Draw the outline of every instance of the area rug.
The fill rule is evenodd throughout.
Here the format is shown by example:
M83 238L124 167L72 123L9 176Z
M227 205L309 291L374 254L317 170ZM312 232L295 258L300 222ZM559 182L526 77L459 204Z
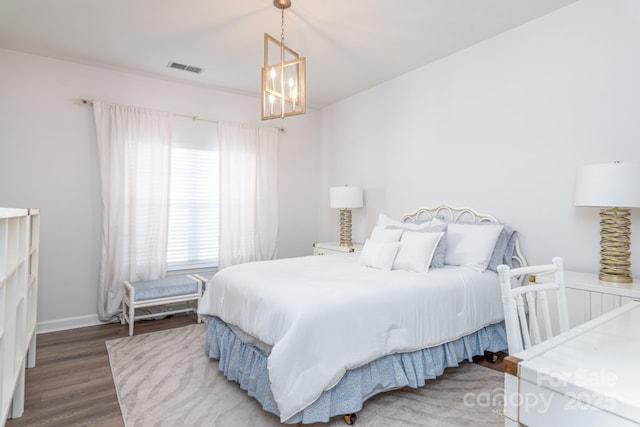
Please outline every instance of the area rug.
M107 341L107 349L125 427L171 427L178 426L193 427L206 426L223 427L246 426L272 426L281 425L277 417L262 410L260 405L236 384L225 379L218 369L218 362L210 359L204 354L205 324L196 324L185 327ZM356 426L478 426L505 425L502 414L503 394L503 373L464 361L458 368L448 368L441 377L428 381L426 386L417 390L406 388L377 395L365 402L363 408L357 415ZM346 426L342 417L335 417L327 424L318 424L313 426Z

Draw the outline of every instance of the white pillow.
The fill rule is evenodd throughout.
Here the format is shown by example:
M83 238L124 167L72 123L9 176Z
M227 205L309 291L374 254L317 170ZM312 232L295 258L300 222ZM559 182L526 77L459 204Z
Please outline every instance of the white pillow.
M427 272L439 241L445 233L443 232L424 232L408 230L404 232L400 241L401 245L397 255L393 264L393 269L403 270L421 273Z
M400 242L375 242L367 239L359 256L359 265L366 267L370 267L383 270L391 270L395 258L400 246Z
M397 242L400 240L403 230L399 228L386 228L379 226L375 226L372 232L369 240L377 242Z
M378 221L377 225L381 227L386 228L392 227L399 228L407 230L422 230L431 226L431 220L426 221L418 223L408 222L404 222L392 219L383 214L379 214Z
M503 225L481 224L471 224L449 223L447 230L447 246L445 258L445 264L457 266L465 266L481 272L485 271L491 259L498 238L503 228Z
M433 217L430 221L431 221L431 226L434 226L447 224L447 222L437 217Z

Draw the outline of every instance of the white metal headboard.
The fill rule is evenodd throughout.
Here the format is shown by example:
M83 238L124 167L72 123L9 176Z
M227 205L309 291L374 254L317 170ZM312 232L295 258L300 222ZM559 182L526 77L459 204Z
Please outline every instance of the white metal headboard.
M480 213L471 208L465 207L455 207L445 204L430 208L421 208L414 212L402 216L401 221L406 222L420 222L429 220L433 218L438 218L448 222L455 221L461 221L477 223L487 222L492 223L500 223L494 216ZM515 264L514 267L523 267L528 265L526 260L520 249L519 239L517 239L512 260ZM521 283L523 278L520 278Z

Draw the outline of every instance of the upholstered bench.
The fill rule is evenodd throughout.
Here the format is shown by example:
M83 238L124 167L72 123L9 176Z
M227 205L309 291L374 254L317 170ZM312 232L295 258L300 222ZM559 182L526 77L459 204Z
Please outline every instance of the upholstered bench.
M209 272L207 273L198 273L193 275L194 277L202 282L203 288L203 293L205 289L206 291L206 286L209 281L213 279L214 274L213 272Z
M122 324L129 323L129 336L133 335L135 320L192 311L197 313L197 306L202 294L202 282L195 277L190 275L184 276L177 276L154 280L130 282L126 280L123 285L122 315L121 320ZM178 303L178 302L196 301L195 307L191 307L135 316L135 309ZM198 315L198 324L201 321Z

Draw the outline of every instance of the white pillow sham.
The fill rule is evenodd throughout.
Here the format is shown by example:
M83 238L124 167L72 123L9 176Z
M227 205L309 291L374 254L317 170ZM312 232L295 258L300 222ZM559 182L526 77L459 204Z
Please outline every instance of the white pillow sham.
M398 242L376 242L371 240L367 240L364 245L359 258L359 265L384 270L391 270L395 259L401 244Z
M386 228L392 227L399 228L406 230L422 230L431 226L431 220L423 222L417 223L409 222L405 222L394 220L383 214L379 214L377 226L381 227Z
M375 226L370 236L369 240L377 242L396 242L400 241L403 230L399 228L387 228L379 226Z
M445 258L445 265L464 266L483 273L487 268L492 256L497 241L503 228L503 225L495 224L471 224L449 223L447 229L447 246Z
M393 270L403 270L421 273L427 272L438 244L444 235L444 232L425 232L406 230L402 235L400 242L400 248L393 263Z

